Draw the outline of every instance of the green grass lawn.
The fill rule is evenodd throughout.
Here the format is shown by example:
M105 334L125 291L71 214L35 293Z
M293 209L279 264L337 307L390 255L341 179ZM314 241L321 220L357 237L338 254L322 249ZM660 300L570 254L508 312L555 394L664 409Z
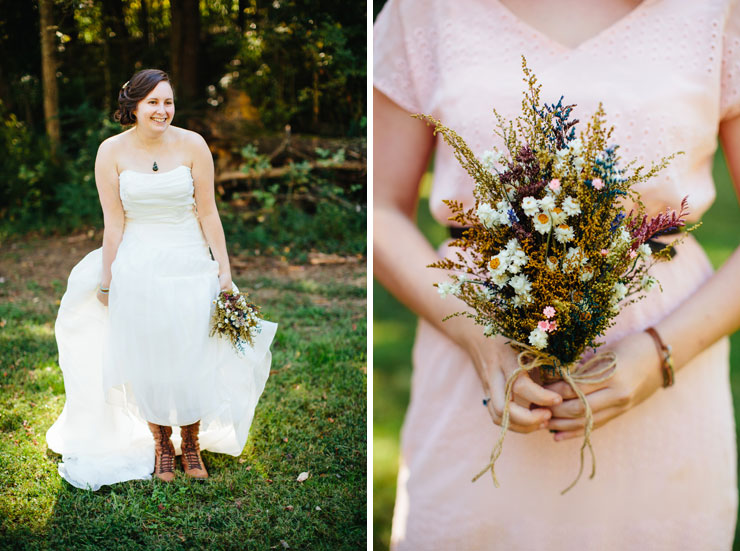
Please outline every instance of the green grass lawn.
M366 544L366 297L364 266L296 269L281 272L254 269L253 274L235 280L262 307L264 316L281 324L273 346L273 370L256 412L248 442L240 458L204 452L204 459L212 477L205 481L190 480L179 469L175 482L168 484L156 480L119 483L94 493L74 488L61 479L56 471L60 456L47 450L44 434L62 410L64 402L63 378L58 366L53 327L58 301L66 285L61 281L5 277L0 283L0 549L123 550L362 549ZM19 270L26 269L22 247L14 252L0 254L16 262ZM295 480L303 470L311 474L304 483Z
M409 397L411 369L411 349L415 332L415 317L399 303L381 286L375 281L373 300L374 316L373 325L374 343L373 379L374 397L373 411L374 431L373 461L374 469L373 492L374 496L373 511L374 549L378 551L388 549L398 467L399 435ZM720 266L740 243L740 211L723 156L719 152L715 159L714 169L717 191L717 199L711 209L703 216L703 225L694 233L706 250L715 267ZM433 245L437 245L446 238L446 230L430 217L427 201L422 191L417 224ZM732 336L731 377L736 415L736 426L740 426L738 415L740 411L740 332ZM734 549L740 550L740 543L737 533ZM428 182L422 187L428 191Z

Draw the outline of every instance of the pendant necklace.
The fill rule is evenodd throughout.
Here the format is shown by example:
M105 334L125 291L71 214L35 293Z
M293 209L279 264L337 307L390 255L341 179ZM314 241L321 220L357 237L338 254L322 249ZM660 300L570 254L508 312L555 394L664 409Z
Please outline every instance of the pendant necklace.
M152 169L155 173L156 172L159 170L156 160L153 162ZM138 132L136 132L137 139L141 144L141 140L138 137Z

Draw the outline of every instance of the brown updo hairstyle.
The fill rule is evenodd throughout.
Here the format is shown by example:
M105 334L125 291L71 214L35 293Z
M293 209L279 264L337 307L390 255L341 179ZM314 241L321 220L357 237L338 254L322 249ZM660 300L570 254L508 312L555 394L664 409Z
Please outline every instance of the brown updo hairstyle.
M136 116L134 112L138 103L142 100L162 81L170 82L169 76L163 71L156 69L146 69L136 72L131 79L122 86L118 98L119 108L114 115L114 119L124 126L132 125L136 123Z

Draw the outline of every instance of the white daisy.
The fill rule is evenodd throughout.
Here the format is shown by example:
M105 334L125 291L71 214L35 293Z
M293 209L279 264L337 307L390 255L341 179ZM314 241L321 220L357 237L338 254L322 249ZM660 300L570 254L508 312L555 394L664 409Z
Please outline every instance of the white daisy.
M457 286L448 282L442 282L437 284L437 288L438 292L443 299L450 295L450 294L454 295L457 289Z
M580 206L577 200L569 196L564 199L564 200L561 206L567 216L572 216L580 214L581 212Z
M509 280L509 276L505 272L501 274L495 274L491 275L491 280L499 289L505 286Z
M549 232L552 226L552 219L548 214L544 213L539 213L533 220L534 224L534 229L540 233L545 234Z
M555 237L558 242L562 243L566 243L574 239L574 229L566 224L560 224L555 227Z
M499 219L498 212L494 209L493 209L489 203L481 203L476 210L476 214L479 219L484 226L488 228L492 228L499 223Z
M548 212L555 208L555 202L554 197L550 195L546 195L546 196L539 200L538 201L539 206L542 211Z
M528 295L531 290L531 284L525 275L521 274L513 277L509 280L509 285L513 288L517 295Z
M583 144L580 138L576 138L568 142L567 146L568 146L569 151L575 155L581 155L583 151Z
M563 209L559 207L554 207L549 213L552 218L553 224L557 225L561 224L565 222L567 218L567 216Z
M530 334L528 338L530 344L534 347L540 350L544 349L548 343L548 336L546 332L539 328L535 328Z
M642 243L637 249L637 253L641 256L643 260L647 261L651 256L652 255L652 251L650 247L647 243Z
M510 273L515 274L519 272L521 268L525 266L529 259L528 257L515 238L510 239L505 250L507 255L508 262L508 266L507 268Z
M536 215L539 211L538 206L538 201L534 197L528 196L523 199L521 204L522 208L526 215L532 217Z
M509 256L506 250L500 252L489 260L488 265L488 271L491 276L496 276L504 274L509 266Z
M593 277L594 273L593 268L589 266L585 266L582 271L579 277L580 281L585 282L590 281Z
M617 282L614 286L613 291L612 300L619 302L625 298L628 291L627 286L621 282Z

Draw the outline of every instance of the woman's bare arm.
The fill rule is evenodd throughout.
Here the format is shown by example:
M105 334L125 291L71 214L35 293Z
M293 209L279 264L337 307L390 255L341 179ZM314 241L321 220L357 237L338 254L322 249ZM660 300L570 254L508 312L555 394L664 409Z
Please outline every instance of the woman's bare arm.
M95 165L95 179L103 212L104 226L102 253L102 274L100 284L102 288L109 289L112 278L111 266L115 258L122 238L124 225L124 212L119 193L119 181L116 163L114 155L114 142L110 139L103 142L98 149ZM107 305L107 294L98 291L98 299Z
M221 289L231 290L232 280L223 227L218 213L215 199L213 158L205 141L200 135L192 132L193 162L192 173L194 181L194 193L198 216L204 235L215 259L219 265L219 280Z

